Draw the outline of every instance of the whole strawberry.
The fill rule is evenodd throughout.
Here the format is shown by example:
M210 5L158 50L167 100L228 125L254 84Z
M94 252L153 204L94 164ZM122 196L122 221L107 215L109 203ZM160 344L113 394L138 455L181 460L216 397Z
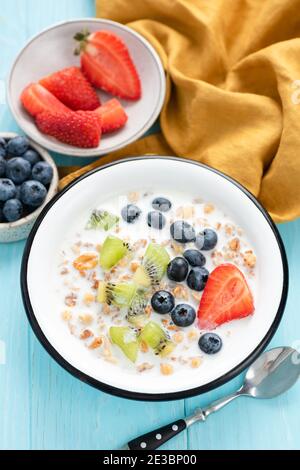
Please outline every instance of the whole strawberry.
M70 145L82 148L93 148L99 146L101 135L101 126L99 122L99 117L94 112L84 111L71 112L71 110L68 114L62 113L44 112L37 115L36 120L36 124L40 131L57 139L60 141Z
M74 111L81 110L93 110L100 106L100 101L95 90L82 73L80 69L74 66L60 70L40 80L39 83L43 86L65 105Z

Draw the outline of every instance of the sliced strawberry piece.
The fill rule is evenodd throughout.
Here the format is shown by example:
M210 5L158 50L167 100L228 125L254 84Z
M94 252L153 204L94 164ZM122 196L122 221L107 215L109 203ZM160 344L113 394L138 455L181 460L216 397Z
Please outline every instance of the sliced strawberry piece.
M32 83L25 88L22 93L20 98L22 103L25 108L31 115L35 116L40 113L45 111L60 112L68 112L71 110L62 103L51 93L45 88L41 85L37 83Z
M126 45L123 40L113 33L103 30L91 34L83 32L75 35L75 39L79 41L80 43L77 53L81 53L81 67L83 72L89 81L95 86L115 95L125 99L136 100L141 97L141 85L139 77Z
M39 83L49 91L58 99L72 110L93 110L100 106L100 101L95 90L83 74L79 68L74 66L74 67L65 68L46 77L40 80Z
M254 311L253 297L245 278L241 271L234 265L229 263L225 263L215 268L210 275L204 290L200 303L198 311L198 323L200 329L210 330L224 323L235 319L239 319L251 315Z
M101 127L99 124L99 117L92 111L76 111L78 112L69 111L69 113L60 113L44 112L37 115L36 120L36 124L40 131L57 139L67 144L83 148L93 148L98 146L100 142L101 132Z
M102 133L106 133L114 131L124 126L128 119L128 117L124 109L121 104L118 100L114 98L108 101L96 110L94 111L101 117Z

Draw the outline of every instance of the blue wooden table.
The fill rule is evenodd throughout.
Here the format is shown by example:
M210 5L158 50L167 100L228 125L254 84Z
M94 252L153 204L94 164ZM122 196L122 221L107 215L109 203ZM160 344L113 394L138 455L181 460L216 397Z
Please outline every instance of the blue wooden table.
M19 283L19 271L24 242L0 245L0 360L5 363L0 364L0 449L115 449L137 435L192 411L194 407L221 396L240 384L242 377L237 378L219 389L196 398L174 402L152 403L129 401L104 394L75 379L53 361L38 342L29 326L22 304ZM300 382L290 392L271 401L258 401L244 398L233 403L203 424L196 425L163 447L167 449L300 449ZM52 23L73 18L94 16L94 0L54 0L50 2L35 0L1 0L0 21L0 94L11 63L18 51L29 38ZM300 285L300 221L279 226L287 251L290 268L290 291L285 316L270 346L287 345L300 346ZM0 105L0 131L14 131L18 129L5 103ZM56 156L58 163L70 164L71 160L65 157ZM6 358L2 357L5 348ZM4 101L0 95L0 103Z

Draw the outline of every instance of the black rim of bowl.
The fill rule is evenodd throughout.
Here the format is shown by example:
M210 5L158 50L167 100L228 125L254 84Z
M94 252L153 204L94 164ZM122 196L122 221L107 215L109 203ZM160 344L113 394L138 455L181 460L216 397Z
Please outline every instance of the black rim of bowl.
M285 307L288 291L288 279L289 279L287 259L284 246L280 235L274 223L266 211L252 194L238 182L219 171L215 169L195 161L179 157L153 155L149 156L135 156L109 163L88 172L72 182L48 202L38 217L29 235L25 248L22 260L21 273L21 288L24 307L30 324L36 336L45 349L55 360L59 364L70 373L77 378L100 390L113 395L128 399L152 401L161 401L183 399L204 393L212 390L226 383L244 371L262 352L270 342L280 323ZM200 166L223 177L241 190L253 203L263 215L271 229L276 240L280 251L283 270L283 281L281 298L276 315L266 335L249 356L236 366L225 374L214 380L206 384L190 389L175 392L165 393L146 393L136 392L112 386L102 382L82 372L67 361L64 357L60 355L48 340L40 327L32 307L28 291L27 276L27 268L32 245L36 234L45 216L56 202L59 199L71 188L84 179L97 172L112 166L136 160L145 160L150 158L161 160L172 160Z

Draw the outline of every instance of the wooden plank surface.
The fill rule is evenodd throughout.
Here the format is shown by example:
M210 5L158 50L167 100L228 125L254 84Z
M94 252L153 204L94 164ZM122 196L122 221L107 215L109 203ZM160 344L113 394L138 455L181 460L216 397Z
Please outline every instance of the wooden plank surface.
M19 271L24 242L0 245L0 341L5 342L6 362L0 366L0 449L116 449L135 436L191 412L193 408L216 398L229 391L240 383L241 377L217 390L196 398L183 401L158 403L135 402L110 396L91 388L71 376L54 362L40 345L29 327L21 301L19 283ZM243 399L232 404L217 415L210 417L206 423L197 425L164 446L165 449L242 449L271 448L295 449L300 447L299 421L300 417L299 402L299 382L288 394L271 401L258 401ZM4 80L14 57L27 39L52 23L74 18L94 16L94 0L54 0L50 2L35 0L1 0L0 21L0 80ZM300 221L280 226L288 254L291 278L289 299L284 319L272 342L272 346L298 344L300 339L299 316L300 290L298 286L300 275ZM0 131L18 130L5 104L0 105ZM69 163L70 159L58 156L59 163Z

